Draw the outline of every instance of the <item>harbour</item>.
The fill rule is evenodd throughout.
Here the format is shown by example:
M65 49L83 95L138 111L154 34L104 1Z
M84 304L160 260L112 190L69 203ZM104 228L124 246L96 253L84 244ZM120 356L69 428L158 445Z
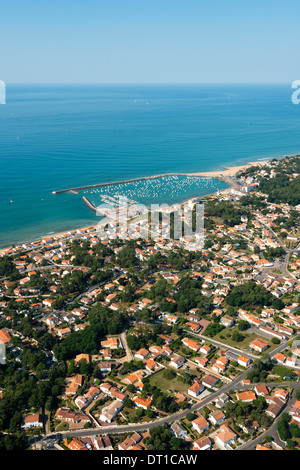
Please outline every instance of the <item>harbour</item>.
M82 186L65 189L57 190L52 191L52 194L72 193L88 189L118 185L148 180L155 179L172 176L198 176L194 173L167 173L163 174L150 176L147 176L119 181L89 185ZM220 175L220 180L224 178Z

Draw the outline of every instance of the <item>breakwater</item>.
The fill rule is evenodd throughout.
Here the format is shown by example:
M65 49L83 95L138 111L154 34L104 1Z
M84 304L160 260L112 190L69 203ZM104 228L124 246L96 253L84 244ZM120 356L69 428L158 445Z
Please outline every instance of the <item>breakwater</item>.
M87 205L87 207L96 212L97 210L97 209L84 195L82 198L83 202Z

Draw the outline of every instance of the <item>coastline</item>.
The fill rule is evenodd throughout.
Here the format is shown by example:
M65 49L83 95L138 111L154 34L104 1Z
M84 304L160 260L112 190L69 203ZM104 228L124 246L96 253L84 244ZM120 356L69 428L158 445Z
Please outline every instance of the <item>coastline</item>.
M272 157L261 160L258 160L246 163L242 165L226 167L224 169L205 172L192 172L186 173L186 176L196 176L212 178L220 178L220 176L228 177L232 177L236 175L239 171L248 169L253 166L262 166L274 158ZM69 229L62 232L57 232L45 236L41 235L36 238L31 240L23 241L14 246L19 246L26 243L35 243L44 238L53 239L58 239L64 237L66 238L76 231L85 231L85 230L97 227L101 222L97 222L96 224L92 224L92 223L88 226ZM6 252L12 249L13 245L11 245L0 249L0 256ZM228 194L232 188L229 187L222 190L219 190L219 194ZM287 155L280 157L276 157L277 160L295 156L295 155ZM205 198L217 194L217 192L213 192L205 195L202 197ZM186 200L181 202L181 204L185 204L188 202Z
M217 171L213 171L203 172L191 173L195 176L212 177L217 178L215 177L226 176L235 176L239 171L248 169L249 168L253 166L258 166L263 165L270 161L272 159L270 158L266 159L252 162L247 162L246 164L237 166L225 167L224 169Z

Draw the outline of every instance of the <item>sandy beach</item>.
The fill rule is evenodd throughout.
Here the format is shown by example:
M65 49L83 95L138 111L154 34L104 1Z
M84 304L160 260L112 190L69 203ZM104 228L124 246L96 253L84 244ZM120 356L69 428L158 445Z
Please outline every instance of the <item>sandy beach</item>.
M249 162L243 165L224 168L223 170L215 171L204 172L192 173L191 174L196 176L211 177L217 177L221 175L224 176L232 176L236 175L239 171L244 170L252 166L260 166L265 164L270 161L266 159L267 160L262 160L253 162Z

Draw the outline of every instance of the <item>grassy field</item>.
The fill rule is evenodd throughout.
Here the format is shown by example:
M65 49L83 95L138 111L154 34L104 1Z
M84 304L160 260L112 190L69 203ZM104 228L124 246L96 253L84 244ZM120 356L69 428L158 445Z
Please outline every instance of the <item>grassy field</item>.
M182 382L178 380L178 376L177 376L173 379L166 379L163 374L163 369L155 374L152 375L149 379L149 381L152 386L154 385L164 392L171 390L177 393L177 392L182 393L186 393L189 387L188 384Z
M233 328L226 328L212 338L230 346L245 350L249 348L249 344L255 339L257 338L270 345L270 347L265 351L269 352L277 345L273 345L269 339L260 336L254 333L250 334L246 331L239 331L237 327ZM236 330L245 337L242 341L238 342L232 340L232 335Z

